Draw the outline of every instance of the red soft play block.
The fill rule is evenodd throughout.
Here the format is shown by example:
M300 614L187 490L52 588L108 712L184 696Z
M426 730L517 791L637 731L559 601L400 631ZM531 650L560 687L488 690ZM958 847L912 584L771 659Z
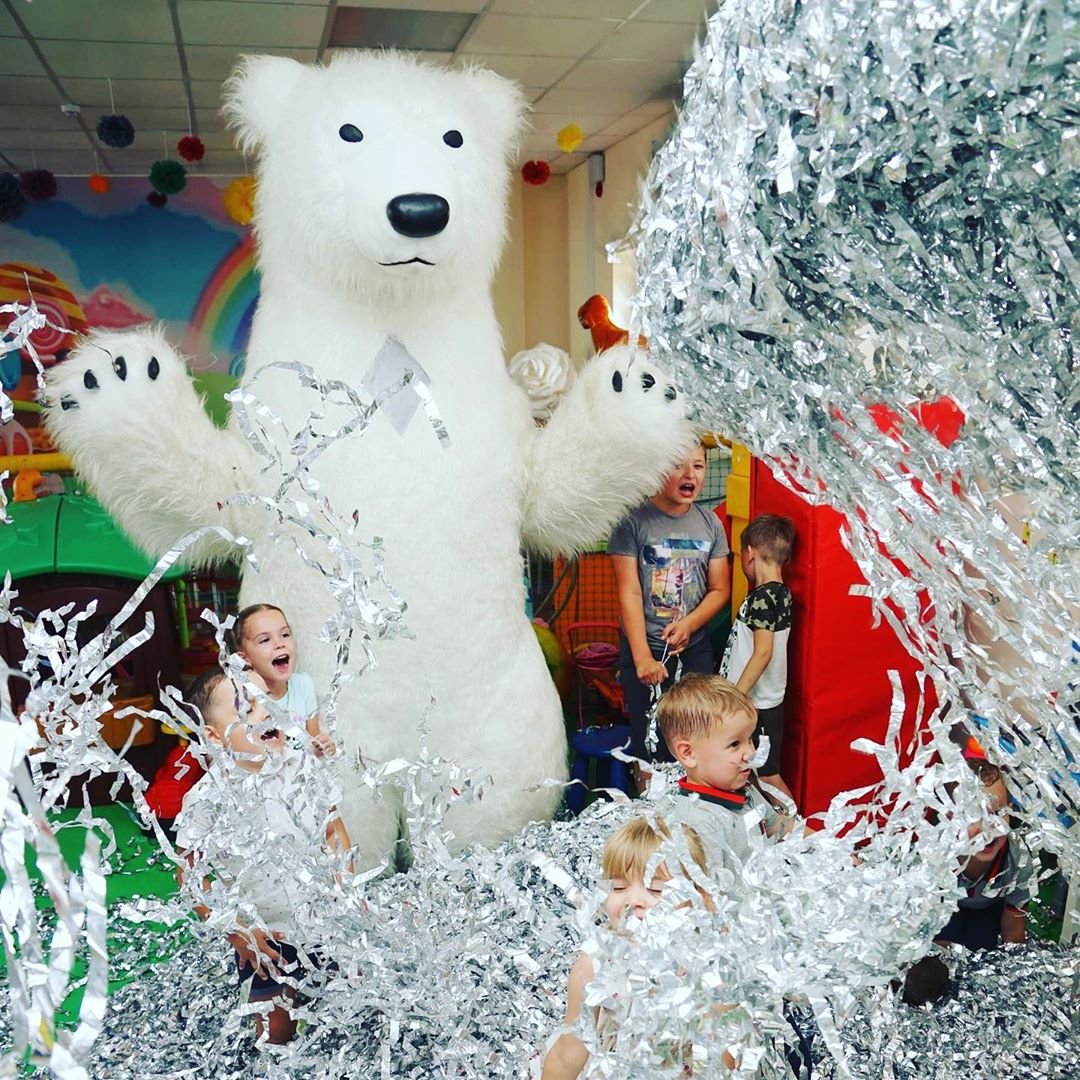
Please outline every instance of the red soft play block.
M782 771L803 814L823 811L838 792L872 784L882 778L876 759L850 749L851 741L865 737L880 743L886 735L892 699L888 670L900 672L906 707L901 739L905 746L913 730L919 690L915 677L918 666L885 621L875 628L870 600L849 594L850 586L866 582L839 538L843 515L828 507L812 506L774 479L767 465L754 459L751 514L772 513L790 517L798 535L793 559L784 574L794 598L793 628L789 643L789 678L785 703L785 730Z

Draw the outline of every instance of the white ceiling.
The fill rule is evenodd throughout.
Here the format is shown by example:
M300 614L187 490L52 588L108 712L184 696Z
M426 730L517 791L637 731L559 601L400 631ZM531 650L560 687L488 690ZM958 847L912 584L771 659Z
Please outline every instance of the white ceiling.
M554 172L567 172L593 151L604 150L671 109L707 8L715 10L715 0L0 0L0 169L48 168L59 175L84 175L97 169L114 174L143 174L156 159L175 156L176 141L192 129L207 145L207 155L194 172L230 176L246 170L219 113L221 83L241 53L276 53L311 62L333 54L325 45L338 8L406 9L417 13L416 24L443 11L476 16L454 52L423 54L436 61L474 60L522 83L533 103L532 129L523 146L522 157L547 159ZM94 131L99 116L110 111L110 78L117 112L129 116L138 133L132 146L118 151L101 145ZM577 153L561 154L555 133L573 121L587 136ZM82 106L79 119L67 118L59 109L64 101Z

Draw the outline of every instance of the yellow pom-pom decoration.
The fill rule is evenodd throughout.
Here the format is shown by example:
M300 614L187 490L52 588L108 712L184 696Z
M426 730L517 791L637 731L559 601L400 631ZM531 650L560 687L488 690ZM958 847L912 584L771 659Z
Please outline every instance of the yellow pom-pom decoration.
M557 144L560 150L566 153L570 153L574 151L581 145L584 140L584 134L581 128L577 124L571 123L560 130L557 135Z
M222 195L223 204L227 214L234 221L243 226L249 225L253 219L256 184L255 176L245 175L232 180L225 188Z

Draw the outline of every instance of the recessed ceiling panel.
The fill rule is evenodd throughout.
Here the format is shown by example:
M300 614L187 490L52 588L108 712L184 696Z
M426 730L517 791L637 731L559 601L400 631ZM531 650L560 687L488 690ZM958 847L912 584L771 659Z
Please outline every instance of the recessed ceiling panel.
M329 38L329 45L341 48L392 48L438 52L454 52L476 17L468 12L427 11L372 7L355 7L339 6L336 10Z
M235 45L252 52L261 46L318 48L325 21L325 10L311 5L284 3L246 3L235 0L179 0L178 11L185 45Z

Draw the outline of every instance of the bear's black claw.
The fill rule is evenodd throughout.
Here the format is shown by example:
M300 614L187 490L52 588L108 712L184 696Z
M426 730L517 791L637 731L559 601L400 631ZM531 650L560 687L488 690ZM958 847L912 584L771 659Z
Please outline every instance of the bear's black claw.
M667 401L672 402L676 400L677 396L677 392L674 386L668 385L665 390L665 397Z
M641 381L643 389L647 391L655 385L655 377L650 373L644 371L641 375Z
M83 384L86 389L91 390L99 388L98 380L92 370L87 369L84 373L83 378Z
M148 375L151 380L156 380L160 372L160 365L156 358L152 356L148 364Z
M118 378L122 381L126 381L127 371L126 359L122 356L117 356L113 361L113 368Z
M616 393L622 392L623 386L623 379L622 375L619 371L615 371L612 376L612 385Z
M74 398L64 396L60 401L61 409L65 411L78 408L78 403Z

